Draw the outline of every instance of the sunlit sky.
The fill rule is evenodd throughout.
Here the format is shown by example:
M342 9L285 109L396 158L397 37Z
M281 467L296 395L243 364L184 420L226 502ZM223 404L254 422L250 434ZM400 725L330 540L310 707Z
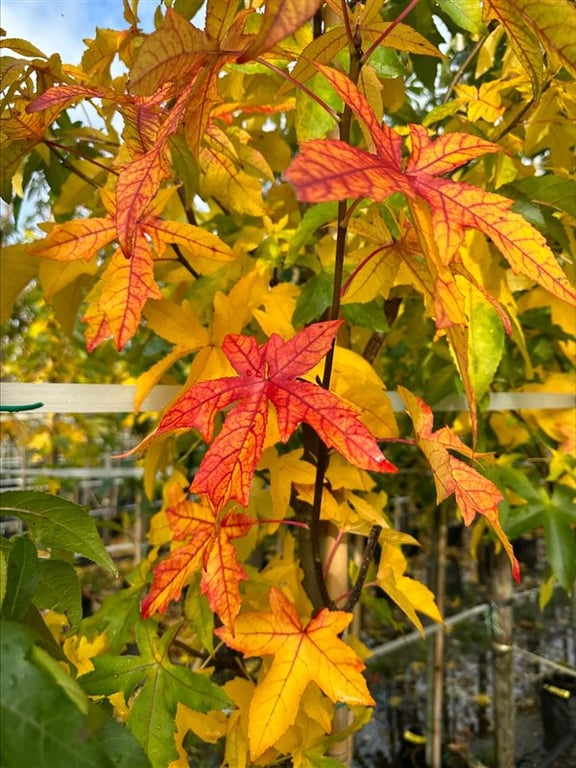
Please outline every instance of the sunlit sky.
M84 48L83 39L94 37L96 27L116 29L125 29L127 24L123 17L123 0L0 0L0 25L6 32L8 37L22 38L31 42L48 56L56 52L60 53L64 63L79 64ZM140 26L145 31L153 31L153 15L159 0L140 0L139 6Z

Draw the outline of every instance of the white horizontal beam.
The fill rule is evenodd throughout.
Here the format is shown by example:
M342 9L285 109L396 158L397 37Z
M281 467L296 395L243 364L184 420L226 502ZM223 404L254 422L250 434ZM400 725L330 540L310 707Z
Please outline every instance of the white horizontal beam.
M0 405L7 406L30 404L38 402L44 403L42 407L25 413L32 416L49 413L131 413L134 408L134 399L136 387L132 385L104 384L23 383L22 383L0 382ZM160 411L174 397L180 392L181 387L169 385L157 385L143 403L141 411Z
M54 413L131 413L133 408L135 385L105 384L26 383L0 382L0 406L17 406L39 402L44 404L34 411L23 412L18 415L36 415ZM576 395L563 393L507 392L491 393L487 410L492 411L559 409L576 408ZM173 385L157 385L144 401L141 411L161 411L169 401L181 391L181 387ZM434 411L458 411L467 409L467 402L464 396L451 396L434 405ZM404 404L395 392L388 392L394 411L401 413L404 409Z

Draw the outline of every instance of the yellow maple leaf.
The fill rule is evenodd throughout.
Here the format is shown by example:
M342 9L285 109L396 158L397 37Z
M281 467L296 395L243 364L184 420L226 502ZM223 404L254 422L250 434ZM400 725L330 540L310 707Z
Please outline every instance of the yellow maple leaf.
M370 706L374 703L361 673L365 665L338 636L352 620L352 614L323 609L304 626L293 603L277 588L272 588L269 597L271 613L257 612L240 615L234 625L234 631L223 627L215 631L228 646L240 651L246 656L274 656L272 664L257 687L250 705L248 734L251 755L254 760L276 743L296 720L301 699L309 683L313 682L333 701Z

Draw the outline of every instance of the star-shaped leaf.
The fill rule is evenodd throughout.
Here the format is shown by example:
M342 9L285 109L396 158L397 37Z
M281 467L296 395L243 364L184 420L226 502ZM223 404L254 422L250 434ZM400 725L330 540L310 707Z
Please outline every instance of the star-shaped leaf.
M89 324L86 334L88 348L92 350L107 337L113 336L119 350L132 338L139 325L144 305L148 299L161 299L161 294L153 275L154 254L161 258L168 244L177 244L195 256L225 262L235 258L230 248L215 235L189 223L162 220L157 214L158 205L152 205L148 200L149 206L128 228L130 232L128 251L117 249L105 265L101 280L88 297L89 307L83 320ZM102 197L110 216L76 220L54 225L46 237L28 246L29 253L57 261L71 262L83 259L88 260L114 240L128 242L119 228L116 203L110 195L103 193ZM127 201L122 208L127 211Z
M155 568L153 585L142 605L142 615L147 618L157 611L164 612L171 600L177 600L190 575L201 568L201 591L207 598L212 610L218 614L225 625L232 625L240 609L239 583L247 578L244 570L238 561L236 551L230 540L246 535L254 523L253 519L246 515L230 512L219 518L210 505L195 503L187 500L186 496L180 488L173 488L171 504L165 511L175 540L185 542L183 546L175 550Z
M224 339L223 351L238 375L197 383L182 395L163 416L155 432L135 450L141 450L156 434L183 428L197 428L207 442L212 439L216 414L236 402L227 416L223 427L206 454L190 488L192 492L208 495L218 511L232 498L245 506L248 502L251 480L264 446L270 404L274 405L281 441L286 442L300 423L307 422L328 446L337 450L356 466L375 471L395 471L395 467L384 457L371 433L359 419L355 408L325 389L302 378L330 349L342 321L329 321L306 327L286 343L274 333L266 343L259 346L254 336L230 335Z
M271 613L257 612L240 615L234 624L234 633L228 628L221 628L215 631L227 645L242 652L247 657L273 655L272 665L254 692L249 711L249 740L251 756L256 759L279 739L296 720L301 699L309 683L314 683L334 702L372 706L374 703L361 673L365 666L356 653L338 637L351 621L352 615L348 613L323 609L304 626L293 604L280 589L272 588L270 595Z
M448 133L431 142L425 127L409 125L411 152L406 164L402 164L400 138L394 131L378 121L367 100L342 73L322 65L317 66L337 92L366 125L375 146L375 154L335 140L319 140L304 142L285 175L295 187L300 200L307 202L338 200L348 197L368 197L379 202L394 192L401 192L410 200L425 202L430 211L434 236L425 253L439 271L438 282L442 280L442 270L451 262L462 242L466 229L476 229L488 236L507 260L514 271L526 275L563 300L575 302L576 294L542 235L521 216L510 209L513 201L462 182L456 182L440 177L485 154L502 151L498 145L469 134Z
M176 729L175 718L179 702L185 701L187 706L201 713L221 709L230 703L228 697L207 676L171 662L169 651L177 627L170 628L160 639L156 636L156 625L152 622L138 622L135 629L139 655L117 656L105 654L92 658L94 670L81 678L83 688L88 694L107 697L122 690L127 700L134 696L127 722L128 727L145 750L154 768L166 766L178 757L174 737Z

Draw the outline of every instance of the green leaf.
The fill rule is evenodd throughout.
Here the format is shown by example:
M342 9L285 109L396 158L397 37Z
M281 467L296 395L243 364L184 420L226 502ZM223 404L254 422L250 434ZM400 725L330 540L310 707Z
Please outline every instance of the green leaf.
M322 106L305 92L298 90L296 96L295 125L296 132L299 144L307 140L326 138L331 133L335 126L335 121ZM342 109L342 100L338 97L322 75L318 73L307 83L311 90L318 96L321 101L331 107L337 112Z
M382 46L377 48L371 56L370 63L380 78L396 78L403 77L406 73L406 67L403 63L398 53L394 50Z
M143 585L138 584L121 590L112 595L107 596L97 612L92 616L84 620L82 624L82 631L88 638L92 638L96 635L106 632L110 649L114 653L119 654L132 635L134 627L139 619L139 607L143 589Z
M568 525L576 525L576 506L575 501L576 493L576 489L562 483L559 483L555 485L552 495L552 503L558 517Z
M379 333L383 333L390 330L384 312L383 300L378 299L365 304L355 303L347 304L342 307L342 314L351 324L366 328L373 332Z
M62 662L69 663L69 661L58 643L49 629L38 609L31 603L27 612L22 620L22 624L33 633L37 646L45 650L55 659Z
M527 532L534 530L542 525L544 514L543 505L539 504L528 504L518 506L511 509L507 515L502 514L502 525L508 537L512 540Z
M201 574L196 573L188 587L185 598L184 609L185 616L189 619L195 630L203 647L211 654L214 650L214 637L213 633L214 627L214 615L210 608L207 600L205 596L201 594L200 587Z
M67 673L62 665L51 655L45 650L36 644L31 650L29 656L31 661L38 667L48 673L66 694L68 697L83 714L87 715L89 708L89 701L85 693L76 680Z
M285 266L289 267L295 262L300 250L312 237L319 228L336 218L337 214L337 203L333 202L315 204L307 210L301 220L292 238L285 261Z
M486 27L482 20L482 6L479 0L436 0L437 4L444 13L451 18L454 23L461 28L473 34L484 34Z
M505 467L501 466L495 468L489 475L497 484L502 490L509 489L526 501L534 505L540 504L541 511L547 502L547 496L543 489L535 487L525 473L512 467Z
M18 516L25 522L35 542L49 548L62 549L85 556L112 573L116 573L116 569L100 538L94 521L83 508L71 502L54 495L33 491L7 491L2 494L0 502L2 514Z
M552 175L545 175L536 177L527 178L514 182L511 188L519 191L533 202L546 205L565 212L576 219L576 180ZM503 194L508 194L504 191L509 187L503 188Z
M158 667L151 677L148 684L141 689L136 699L129 717L129 726L132 732L150 759L153 768L163 768L178 757L174 737L176 732L175 713L167 704L166 687L167 682L166 678Z
M3 673L0 706L1 761L4 768L114 768L113 764L94 741L92 737L87 740L85 730L85 717L51 675L31 662L28 657L33 645L33 636L27 629L11 622L0 621L0 656Z
M136 633L140 656L120 656L100 655L92 660L95 670L81 677L82 686L91 695L108 695L121 689L127 697L140 685L128 722L129 728L149 757L154 768L163 768L177 757L174 740L176 711L179 701L201 713L231 705L228 696L205 675L193 672L187 668L173 664L169 658L169 646L179 626L172 627L161 639L156 636L156 625L150 621L138 623Z
M27 537L22 537L15 540L11 550L8 562L6 593L2 606L2 614L6 619L21 620L27 612L38 584L38 558L35 546Z
M576 537L572 528L554 506L550 505L544 518L544 531L548 558L553 572L559 582L566 592L571 593L576 576Z
M488 391L500 362L504 349L505 334L500 317L494 308L485 301L472 301L469 331L469 374L473 389L478 400Z
M116 768L151 768L150 762L142 748L128 728L110 717L104 720L103 724L97 733L99 743L102 749L111 760Z
M59 613L65 613L68 617L73 628L80 623L82 616L81 587L76 572L70 564L60 560L44 560L39 563L39 577L38 586L33 599L34 604L39 608L54 610Z
M91 661L95 669L81 677L82 688L90 695L109 695L121 691L128 697L133 693L135 689L145 678L154 666L153 662L143 660L141 656L115 656L107 654L95 656Z
M312 322L319 319L330 304L332 299L332 277L326 272L322 271L317 275L312 278L304 285L298 298L293 317L294 324L298 326L303 325L307 325Z

